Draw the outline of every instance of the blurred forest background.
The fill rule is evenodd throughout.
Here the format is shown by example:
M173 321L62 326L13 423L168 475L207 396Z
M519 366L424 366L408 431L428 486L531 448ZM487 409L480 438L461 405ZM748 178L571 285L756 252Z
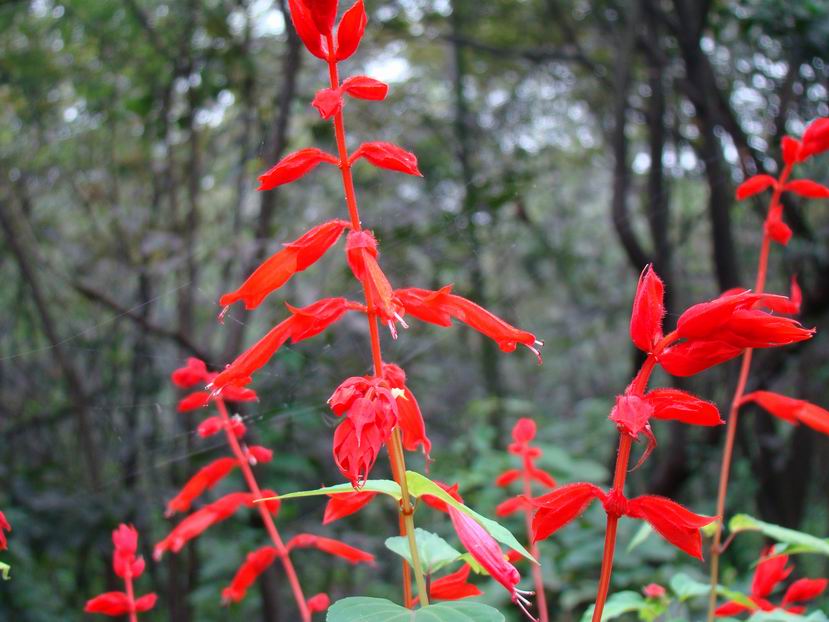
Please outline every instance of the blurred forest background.
M542 368L526 350L503 356L471 331L415 325L394 342L383 335L386 358L406 367L435 445L430 476L460 484L468 503L488 515L505 495L492 481L508 463L509 430L520 415L538 420L546 467L561 481L607 481L616 431L604 420L637 361L626 330L637 275L650 260L667 284L670 325L685 306L736 285L752 286L764 202L735 204L734 188L747 175L778 170L780 137L829 112L829 1L809 0L367 0L370 25L359 51L343 68L390 82L387 103L348 101L345 118L352 140L391 140L418 154L423 181L359 166L356 181L365 222L380 238L384 266L397 286L436 287L445 283L546 340ZM223 326L216 322L218 294L236 287L260 260L317 222L345 214L338 176L321 168L299 183L267 193L255 192L256 176L293 149L311 145L334 151L331 131L309 104L327 77L289 29L283 0L5 0L0 8L0 505L14 526L8 555L13 581L0 583L0 620L35 622L81 620L84 600L116 582L110 571L110 531L122 520L137 524L146 557L174 523L163 519L164 504L195 469L225 450L193 435L195 417L177 415L169 373L194 354L218 369L285 315L280 300L306 305L322 294L360 295L337 251L249 315L235 307ZM282 351L255 382L262 402L242 410L254 439L277 450L274 462L258 469L264 485L284 492L341 481L330 454L334 420L324 401L342 379L367 371L370 359L364 324L356 317L312 341ZM791 428L752 408L742 419L729 508L822 536L829 532L829 442L805 428ZM293 609L279 568L271 568L242 605L221 608L220 592L246 554L265 540L254 514L242 512L176 555L150 566L138 590L158 590L162 602L147 619L172 621L249 620L291 622ZM805 292L804 324L822 329L812 342L758 355L751 386L775 389L829 406L829 211L825 204L790 202L785 210L796 235L788 248L773 250L770 287L786 294L789 274L796 271ZM285 503L278 521L286 535L303 531L334 535L378 554L378 567L354 569L310 551L295 556L308 593L363 594L399 599L399 559L382 546L397 526L391 506L377 501L361 513L322 529L322 500ZM722 431L661 424L655 456L630 480L631 492L669 494L701 513L713 513ZM555 619L574 620L593 601L604 516L596 509L541 547ZM629 555L620 555L613 590L666 580L679 569L701 578L707 569L653 538ZM723 405L731 395L737 365L731 363L683 385ZM763 542L741 535L725 557L725 584L746 578ZM826 560L803 556L797 566L805 576L826 576ZM829 164L825 157L808 163L802 173L827 183ZM448 522L426 514L418 524L449 536ZM512 615L504 595L492 588L484 598ZM626 547L636 527L624 523L619 548ZM506 524L523 535L522 518Z

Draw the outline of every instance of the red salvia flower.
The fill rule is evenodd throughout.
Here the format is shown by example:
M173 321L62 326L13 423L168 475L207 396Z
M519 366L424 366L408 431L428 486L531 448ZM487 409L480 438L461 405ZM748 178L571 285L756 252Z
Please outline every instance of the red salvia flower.
M473 519L452 506L448 506L448 511L454 528L462 544L477 562L499 583L510 593L512 601L519 606L530 619L534 619L530 614L527 608L530 604L527 596L533 594L516 588L521 578L519 572L511 563L507 561L500 547L490 534Z
M532 527L533 541L544 540L583 513L593 499L604 499L604 492L597 486L591 483L581 482L560 486L551 492L533 500L534 505L539 508L533 518Z
M337 166L339 162L337 158L317 148L306 148L286 156L273 167L258 177L260 184L258 190L263 191L270 190L284 184L292 182L303 176L323 162Z
M777 555L772 547L763 551L759 562L755 570L748 598L751 602L751 606L735 601L729 601L716 609L715 615L721 617L738 615L743 612L784 610L797 615L806 612L803 604L818 597L827 588L827 579L801 579L793 582L785 593L779 606L768 600L780 583L790 576L795 568L787 565L789 559L788 555Z
M347 239L346 248L347 261L356 279L365 285L366 297L369 312L377 314L383 323L389 327L392 336L396 338L395 322L400 322L405 328L406 324L402 319L403 307L395 300L393 288L377 262L378 253L376 240L370 231L362 230L350 232Z
M177 495L168 502L165 516L169 517L178 512L188 512L193 501L206 491L212 488L238 466L237 459L229 457L223 457L215 460L202 468L188 481Z
M349 378L340 385L328 400L329 405L337 416L346 416L334 433L333 450L335 461L342 474L350 480L356 489L366 480L380 452L398 421L397 402L391 388L385 379L366 376Z
M336 58L338 62L347 59L356 51L363 36L368 19L364 5L363 0L357 0L354 5L345 12L341 20L337 30L337 41Z
M513 442L508 446L508 451L522 459L522 468L505 470L496 480L496 485L503 487L523 478L526 487L535 481L548 489L556 486L555 478L547 472L535 466L535 461L543 455L541 449L530 445L531 441L535 438L537 428L535 422L528 418L521 418L515 424L512 431ZM496 506L496 515L501 516L507 516L519 510L529 511L534 508L530 500L523 494L510 498Z
M276 548L272 546L266 546L248 554L244 562L239 568L229 586L222 591L222 599L224 603L237 602L243 600L249 588L255 581L273 562L279 554Z
M432 495L423 495L421 499L425 504L437 510L448 514L448 510L449 504L437 497ZM452 498L460 503L464 503L463 499L459 492L459 485L456 483L451 486L439 480L432 480L436 484Z
M211 416L201 422L197 427L197 433L203 438L207 438L216 434L223 432L226 428L238 438L242 438L246 432L246 427L239 416L233 416L227 424L220 416Z
M646 598L651 599L660 599L666 596L667 592L664 586L654 583L650 583L643 588L642 591Z
M303 0L319 32L324 37L332 31L337 13L338 0Z
M326 611L330 605L330 597L324 593L319 593L308 599L307 598L306 604L310 613L318 613Z
M286 547L289 551L298 548L315 548L319 550L346 560L352 564L365 563L373 565L375 561L374 555L335 539L309 534L298 534L287 543Z
M829 198L829 188L817 182L806 179L802 179L789 182L783 187L784 191L792 193L804 198L817 199Z
M360 158L364 158L376 167L422 177L422 173L418 169L417 159L415 155L393 144L384 142L368 142L360 145L351 155L348 164L352 164Z
M751 177L738 186L736 193L737 200L743 200L756 195L768 189L773 188L777 185L777 180L772 176L765 174L759 174Z
M445 327L451 326L451 319L453 318L466 324L494 340L503 352L513 352L519 343L524 345L536 354L540 364L541 356L538 348L543 344L531 333L514 327L468 299L452 294L450 285L436 291L415 288L399 289L395 291L395 297L403 306L406 312L423 321Z
M685 377L693 375L737 357L742 353L743 349L722 341L702 340L694 340L680 343L665 350L658 358L660 364L666 372L674 376Z
M210 374L207 369L205 362L195 357L189 357L185 366L177 369L171 375L171 380L178 388L190 388L196 385L205 385L209 380Z
M481 590L473 584L468 582L468 578L471 570L470 564L463 564L458 570L435 580L432 580L429 587L429 596L430 600L442 600L453 601L481 595ZM415 603L420 602L417 596L414 600Z
M113 560L113 570L116 575L124 580L126 592L111 591L101 594L87 601L84 609L85 613L94 613L112 616L120 616L129 615L131 619L135 619L136 614L143 613L153 608L157 600L156 594L150 593L136 599L133 595L133 580L141 576L145 568L144 558L136 556L138 544L138 531L131 525L122 524L111 534L114 547Z
M254 309L271 293L283 286L293 275L306 269L319 260L331 246L335 244L349 223L343 220L331 220L315 227L293 242L284 244L284 248L265 260L247 279L237 290L220 296L219 304L226 309L222 313L226 313L227 307L238 301L243 301L247 310Z
M322 119L328 119L340 112L344 105L343 94L359 99L379 101L384 99L388 92L388 85L382 82L366 76L354 76L345 80L340 87L320 89L316 94L311 106L316 107Z
M702 542L699 529L715 521L716 517L697 515L671 500L664 497L650 495L646 495L629 500L627 516L647 521L663 538L681 550L692 556L702 560Z
M355 513L371 502L378 493L365 491L356 491L348 493L341 493L329 495L329 499L326 506L323 519L323 525L325 525Z
M798 161L802 162L813 156L829 150L829 118L817 118L805 130L801 140L801 147L798 154Z
M0 511L0 550L6 550L8 547L7 537L5 532L11 532L12 528L10 524L3 513Z
M328 55L328 50L326 41L319 31L316 25L309 9L307 8L305 0L289 0L289 8L292 21L295 29L298 35L310 53L319 58L326 59Z
M744 396L740 404L754 402L774 416L795 425L803 424L829 436L829 411L807 401L788 397L770 391L755 391Z
M402 368L394 364L383 363L383 376L391 388L399 391L396 398L398 414L398 425L402 433L402 441L404 449L408 451L416 451L421 448L428 462L431 449L431 442L426 434L423 416L418 403L414 395L406 385L406 375Z
M641 274L634 299L630 325L630 335L633 342L638 348L649 353L662 338L662 322L666 312L664 305L664 285L654 271L652 265L648 265Z

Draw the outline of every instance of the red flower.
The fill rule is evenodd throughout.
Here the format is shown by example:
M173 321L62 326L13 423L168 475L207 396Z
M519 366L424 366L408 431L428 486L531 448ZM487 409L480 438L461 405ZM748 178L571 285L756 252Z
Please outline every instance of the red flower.
M165 516L169 517L178 512L187 512L190 508L193 501L206 491L213 487L239 465L235 458L224 457L216 460L203 467L188 481L177 495L168 502Z
M658 359L660 364L667 373L680 377L685 377L693 375L739 356L744 349L722 341L701 340L685 341L669 348L659 355Z
M360 75L350 77L343 81L341 88L342 91L352 97L359 99L378 101L385 99L388 92L388 85L378 80L365 76ZM362 5L362 0L358 3Z
M324 593L319 593L308 599L307 598L306 604L310 613L316 613L326 611L330 605L330 599L328 595Z
M172 372L171 377L173 384L180 388L190 388L196 385L205 385L209 380L210 374L207 369L205 362L195 357L189 357L184 367L179 368Z
M803 162L813 155L817 155L825 151L829 150L829 118L817 118L806 129L802 137L800 150L798 154L798 161Z
M644 400L653 408L652 417L661 420L674 420L693 425L712 426L723 424L718 408L714 403L703 400L689 393L677 389L665 388L651 390L645 395Z
M420 498L425 504L441 512L448 513L449 504L437 497L432 495L424 495ZM462 497L459 492L459 485L456 483L451 486L439 480L432 480L437 485L452 498L460 503L464 502Z
M242 506L253 507L255 497L252 493L237 492L226 495L191 514L184 519L161 541L154 547L153 558L159 560L166 550L175 553L180 551L188 541L199 536L209 527L230 517Z
M429 596L430 600L458 600L481 595L482 593L478 587L467 581L472 568L467 564L463 564L458 570L454 572L432 581L429 587ZM417 603L420 599L416 597L413 602Z
M304 0L289 0L289 8L292 21L295 29L298 35L310 53L322 59L326 59L328 55L328 50L326 41L319 31L316 25L311 13L307 7Z
M791 192L801 197L815 199L829 198L829 188L817 182L806 179L801 179L792 181L786 184L783 189L784 191Z
M518 605L530 619L534 619L526 608L531 604L526 597L531 592L526 592L517 588L520 578L519 572L511 563L507 561L500 547L490 534L473 519L462 512L449 505L448 510L454 528L462 544L477 562L499 583L510 593L513 602Z
M138 532L132 525L120 524L118 528L112 532L112 539L114 547L113 558L113 569L116 575L124 580L126 592L113 591L101 594L87 601L84 611L88 613L96 613L111 616L119 616L146 612L154 607L157 599L156 594L150 593L136 599L132 596L133 590L133 579L137 578L143 573L145 566L143 558L136 556L138 545Z
M633 342L638 348L649 353L662 338L662 321L666 313L664 305L664 286L662 282L653 270L652 265L648 265L641 274L634 299L630 325L630 335Z
M342 110L343 104L343 99L341 89L324 88L317 92L312 102L312 106L318 110L321 118L327 120Z
M337 39L336 60L341 61L347 59L356 51L363 36L368 19L366 13L363 0L357 0L354 5L345 12L341 20L337 30Z
M503 352L513 352L519 343L524 345L534 352L541 363L540 353L536 346L543 345L532 333L518 329L469 300L451 293L451 286L447 286L437 291L413 288L395 290L396 299L404 306L406 312L423 321L446 327L450 326L452 318L467 324L495 341Z
M333 452L335 461L342 474L350 480L355 488L359 487L367 478L383 446L390 437L393 428L398 422L397 404L391 388L384 379L372 377L352 377L343 382L329 398L328 403L337 416L346 416L334 433Z
M755 391L744 396L740 404L754 402L776 417L795 425L804 424L824 434L829 435L829 411L807 401L792 398L768 391Z
M752 603L751 607L735 601L730 601L717 608L715 615L720 617L737 615L743 612L785 610L799 615L806 610L802 603L812 600L821 594L827 587L827 579L801 579L792 583L785 593L780 605L774 605L768 599L780 583L787 579L794 569L788 565L788 555L775 555L773 547L764 550L755 571L748 597Z
M529 444L536 436L536 423L530 418L521 418L515 424L512 431L513 442L508 446L508 451L522 459L522 469L510 469L502 473L496 480L496 486L506 486L520 479L524 480L526 487L534 481L547 488L552 488L557 485L552 475L535 466L535 460L543 455L542 450ZM507 516L519 510L529 511L534 507L529 499L523 494L511 498L499 504L496 509L496 514L500 516Z
M241 419L237 416L232 417L227 424L220 416L211 416L201 422L197 428L197 432L202 438L206 438L222 432L227 428L238 438L244 437L247 429Z
M260 185L257 190L261 191L270 190L284 184L292 182L303 176L322 163L339 165L338 159L332 155L315 148L305 148L282 158L278 163L259 177Z
M306 6L320 34L324 37L332 31L337 13L338 0L304 0Z
M777 184L777 180L772 176L764 174L759 174L751 177L738 186L736 193L737 200L743 200L760 193L770 188L772 188Z
M0 550L5 550L8 548L8 544L6 534L3 532L11 532L12 528L10 524L3 513L0 511Z
M383 363L383 376L391 388L403 392L396 396L396 401L398 413L398 425L402 432L402 439L403 447L408 451L417 451L419 446L424 453L428 462L431 448L431 443L426 434L424 420L418 403L414 395L405 384L406 378L405 372L395 364Z
M377 167L422 177L422 173L418 170L417 159L415 155L393 144L384 142L368 142L360 145L352 154L349 159L349 165L361 158L364 158Z
M220 306L225 308L222 314L226 313L227 307L240 300L244 301L245 309L250 310L256 308L268 295L281 287L295 274L308 268L321 258L329 248L335 244L345 228L349 227L349 223L343 220L332 220L316 226L294 241L284 244L284 248L265 260L245 281L237 290L222 295L219 301Z
M653 599L659 599L663 598L667 594L666 589L662 586L655 583L651 583L644 587L642 591L646 598Z
M238 357L211 381L210 387L214 393L223 392L228 385L243 386L252 382L252 374L265 365L281 346L290 338L293 343L315 336L340 319L349 310L365 310L360 304L350 302L343 298L326 298L302 308L287 306L292 315L269 331L265 336Z
M583 513L593 499L604 499L604 492L597 486L590 483L572 483L560 487L532 501L539 508L533 518L532 529L534 542L544 540Z
M676 547L692 556L702 560L702 554L700 528L716 520L716 517L697 515L671 500L663 497L648 495L631 499L628 503L628 509L627 516L647 521L661 536Z
M323 525L328 524L335 521L357 512L373 500L378 493L372 492L357 491L349 493L331 494L325 510L323 520Z
M353 564L360 563L374 564L375 560L374 556L367 552L347 544L338 540L310 534L298 534L291 539L287 544L287 549L290 551L297 548L315 548L331 555L339 557Z
M362 230L349 232L346 247L347 261L356 279L364 285L369 313L376 313L383 323L389 327L392 336L396 338L395 322L399 321L405 327L406 325L402 318L403 309L395 299L392 287L377 261L378 252L376 239L370 231Z
M248 554L244 562L239 568L229 586L222 591L222 602L240 602L245 596L249 588L262 573L271 565L278 555L277 548L270 546L266 546Z
M786 247L792 236L792 230L782 221L782 213L783 209L782 205L775 205L769 212L764 224L764 233L773 240Z

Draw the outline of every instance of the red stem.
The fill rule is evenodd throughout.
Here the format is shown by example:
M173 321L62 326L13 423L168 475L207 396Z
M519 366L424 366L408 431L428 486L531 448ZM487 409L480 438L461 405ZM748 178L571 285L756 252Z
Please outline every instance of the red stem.
M414 545L413 508L405 477L406 469L405 458L400 442L400 432L396 426L387 445L393 477L401 488L402 497L400 507L400 534L409 538L413 564L421 604L425 606L429 604L428 593L420 566L417 551ZM346 202L353 231L362 230L347 147L343 113L341 108L334 116L334 129ZM365 280L361 282L368 308L367 314L370 337L373 368L375 376L382 376L383 367L381 347L376 313L372 306L368 285ZM333 34L328 33L327 38L329 56L327 60L329 72L330 88L337 90L340 86ZM407 607L413 602L409 569L406 560L403 560L403 600Z
M716 514L719 518L716 525L711 547L710 584L708 616L708 622L713 622L717 594L716 589L719 578L719 560L721 553L722 532L730 471L738 423L739 412L749 377L753 353L753 349L746 349L742 357L741 366L736 388L730 404L725 443L721 465L718 492ZM759 294L764 292L767 276L771 239L764 231L759 257L754 291ZM768 213L778 208L784 185L792 172L792 164L787 164L783 168L775 186L769 206Z
M276 549L281 560L299 610L303 622L310 622L311 616L298 578L288 552L282 540L266 504L262 503L256 503L257 509L268 533ZM258 500L264 497L249 463L232 428L231 420L223 399L216 399L215 404L223 422L227 440L238 463L250 491Z
M540 564L532 564L532 572L535 585L536 601L539 618L539 622L548 622L549 620L547 603L543 580L543 573L542 566ZM540 557L537 543L532 540L532 519L533 511L529 509L525 509L525 517L527 532L530 538L529 549L532 556L540 562ZM525 467L524 472L524 494L527 499L532 498L532 487L528 471Z
M124 577L125 589L129 606L129 622L138 622L137 613L135 607L135 600L133 582L130 568L126 567L126 576Z

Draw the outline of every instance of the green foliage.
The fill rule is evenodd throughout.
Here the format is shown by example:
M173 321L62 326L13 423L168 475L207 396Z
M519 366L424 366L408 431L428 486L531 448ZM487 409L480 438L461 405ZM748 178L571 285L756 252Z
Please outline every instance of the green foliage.
M424 574L432 574L449 564L460 559L463 555L438 535L418 527L415 531L418 553ZM404 558L411 564L411 551L409 545L408 538L404 536L396 536L386 539L385 546L390 550Z
M354 597L341 600L333 604L327 612L326 622L373 622L381 620L385 622L504 622L504 616L494 608L480 603L464 601L438 603L422 608L410 610L384 599L361 597Z
M780 554L815 553L829 556L829 539L822 539L806 533L765 522L746 514L736 514L729 522L729 529L733 534L748 531L754 531L759 532L783 545L775 550Z

